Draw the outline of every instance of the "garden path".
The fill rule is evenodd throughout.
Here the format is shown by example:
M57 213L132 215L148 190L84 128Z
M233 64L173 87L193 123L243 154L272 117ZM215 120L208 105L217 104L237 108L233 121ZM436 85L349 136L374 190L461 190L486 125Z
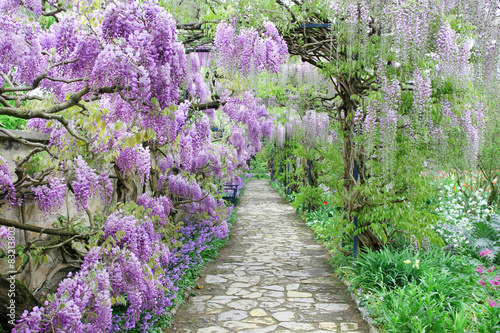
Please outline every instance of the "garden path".
M237 211L237 217L228 246L221 250L220 257L205 270L197 283L203 289L193 289L185 305L179 308L174 318L174 326L169 332L201 333L240 332L368 332L368 328L361 315L340 281L332 275L332 271L326 250L315 242L313 234L298 217L292 207L282 199L266 180L249 180Z

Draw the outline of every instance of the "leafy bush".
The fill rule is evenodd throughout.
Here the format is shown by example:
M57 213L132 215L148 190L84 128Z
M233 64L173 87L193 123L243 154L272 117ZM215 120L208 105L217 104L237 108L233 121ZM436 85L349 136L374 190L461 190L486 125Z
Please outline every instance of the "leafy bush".
M294 199L291 204L297 211L301 208L308 207L309 203L311 206L311 210L322 206L326 199L326 196L323 189L316 187L304 186L300 186L299 191Z
M383 290L378 294L380 299L382 300L374 310L378 322L383 323L384 329L388 332L402 333L403 332L447 332L448 324L451 321L450 314L461 310L461 301L459 297L463 289L459 283L460 278L453 278L431 270L424 273L420 284L416 281L408 284L401 288L397 288L387 291Z
M377 290L381 288L386 289L393 289L397 287L403 287L412 282L418 280L423 272L430 267L430 263L421 259L419 254L414 255L409 247L405 251L399 252L393 252L390 248L386 247L379 252L369 250L365 252L360 253L359 259L356 263L354 271L355 277L351 280L354 286L361 286L369 290Z
M250 173L252 173L254 178L259 179L266 179L270 177L270 176L267 169L268 157L267 150L264 150L254 155L250 160Z
M314 232L318 241L325 244L328 248L333 249L335 246L335 244L341 242L339 238L337 238L334 230L335 226L342 218L342 212L339 208L329 204L326 200L327 204L322 204L318 209L306 214L305 213L306 225L311 228Z

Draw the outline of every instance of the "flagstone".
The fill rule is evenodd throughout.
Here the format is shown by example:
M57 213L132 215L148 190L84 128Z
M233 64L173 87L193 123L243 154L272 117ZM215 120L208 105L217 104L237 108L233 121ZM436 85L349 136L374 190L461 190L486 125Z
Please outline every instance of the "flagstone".
M257 324L266 325L272 325L276 323L276 322L273 318L269 317L250 317L252 318L244 319L243 321Z
M266 327L262 328L258 328L249 330L243 330L239 332L243 333L265 333L272 332L279 326L275 325L273 325Z
M233 302L227 303L227 306L230 307L234 309L243 310L249 310L253 308L257 305L257 302L252 300L239 300Z
M197 330L197 333L220 333L229 332L228 330L221 327L216 326L212 326L210 327L202 328Z
M288 291L287 293L287 297L294 298L311 298L312 296L312 294L310 293L302 292L292 291Z
M228 280L220 276L214 275L207 275L205 278L205 282L208 283L224 283Z
M342 332L345 331L356 331L358 328L358 324L356 323L340 323L340 328Z
M326 311L331 312L345 311L349 309L349 305L348 304L338 303L317 303L313 305L318 309Z
M275 285L271 286L266 286L262 288L265 289L277 291L284 291L285 288L282 286Z
M277 307L281 305L281 303L273 301L266 301L261 303L261 307L266 308L272 308Z
M238 331L242 330L246 330L260 327L257 324L240 321L227 321L222 324L223 326L228 328L232 331L236 330Z
M268 314L265 311L259 308L255 309L253 309L250 313L251 316L254 317L258 317L265 316Z
M218 296L215 296L207 302L213 302L223 304L225 304L233 300L238 299L238 297L234 296L216 295Z
M218 319L220 321L237 320L241 320L247 318L248 316L247 312L238 310L233 310L225 312L219 314Z
M244 298L248 298L253 299L262 297L262 293L258 292L252 292L252 293L245 295L241 296Z
M311 324L306 323L288 322L281 322L279 325L286 328L296 331L307 331L315 329L313 328L315 327Z
M289 321L294 319L295 315L295 313L291 311L284 311L280 312L277 312L272 314L273 317L279 321Z
M289 298L288 301L291 302L296 302L309 303L313 303L315 302L314 298Z
M337 330L337 324L334 322L323 322L319 323L319 328L324 330L336 332Z

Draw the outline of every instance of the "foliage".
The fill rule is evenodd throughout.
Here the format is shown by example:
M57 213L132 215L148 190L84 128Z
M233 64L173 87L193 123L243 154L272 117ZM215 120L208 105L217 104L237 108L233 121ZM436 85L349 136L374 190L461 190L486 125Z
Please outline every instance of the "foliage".
M13 117L5 115L0 115L0 127L3 127L7 129L20 130L25 128L26 124L26 120Z
M449 313L458 312L462 309L445 305L448 301L446 293L430 292L414 284L410 284L402 288L383 293L381 293L383 301L379 304L380 308L380 320L384 325L388 332L405 332L426 331L445 332L447 327L446 323L450 321ZM428 275L430 289L437 287L442 291L447 288L456 292L450 284L439 285L437 281L433 281L434 275ZM451 281L457 283L455 278Z
M498 308L488 301L493 299L481 289L475 267L480 261L450 253L435 247L430 247L429 251L414 251L410 246L399 250L389 247L377 252L369 251L361 254L353 269L346 266L347 276L353 289L363 291L362 301L370 310L376 321L388 332L438 331L443 332L486 332L490 330L498 329ZM485 322L479 322L477 317L482 317ZM476 270L482 272L480 264Z
M47 161L49 160L47 154L43 152L42 152L35 154L28 162L24 163L23 168L24 168L26 173L30 176L34 176L37 172L40 172L44 170L44 169L47 165Z
M342 211L337 207L333 206L326 201L326 204L324 204L317 209L305 214L306 225L314 231L317 240L322 243L333 252L336 247L340 244L340 239L336 235L334 231L336 225L342 222Z
M299 190L294 199L292 203L292 207L294 207L298 211L300 207L304 212L305 207L311 206L313 207L317 207L321 205L325 202L324 199L325 197L324 192L321 188L317 188L308 186L299 186Z

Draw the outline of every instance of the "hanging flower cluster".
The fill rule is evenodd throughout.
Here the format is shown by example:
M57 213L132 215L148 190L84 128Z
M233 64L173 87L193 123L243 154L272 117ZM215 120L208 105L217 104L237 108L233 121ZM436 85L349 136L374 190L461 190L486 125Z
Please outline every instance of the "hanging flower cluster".
M59 285L57 292L46 301L43 307L35 307L31 312L25 311L12 332L19 333L40 333L49 331L102 333L107 332L121 332L139 328L146 329L152 325L159 315L163 314L175 298L174 293L177 289L173 284L181 279L188 269L195 267L201 262L201 252L212 247L213 240L226 238L229 231L227 221L232 211L232 206L224 210L217 209L220 213L207 219L197 220L188 220L180 231L181 237L175 240L184 246L168 249L173 239L164 240L163 228L157 229L150 215L140 220L123 212L117 212L109 216L105 224L104 244L113 244L91 249L80 269L74 276L70 273ZM126 303L127 309L124 313L113 315L112 305ZM144 197L142 203L149 205Z
M119 168L122 173L129 173L134 170L141 178L141 183L144 184L149 178L151 166L150 165L151 161L150 156L149 147L144 148L141 144L138 144L133 147L127 147L121 151L116 161L116 164Z
M258 31L252 28L242 29L238 34L233 25L222 22L217 27L214 42L219 65L230 71L236 71L244 75L251 73L258 73L264 70L276 73L280 70L284 58L288 53L288 49L284 40L277 32L275 25L269 21L264 24L265 30L263 34L265 37L260 37Z
M6 160L0 155L0 192L4 197L4 199L8 202L10 206L15 205L21 205L21 199L16 198L16 190L13 184L10 171L7 164Z
M187 65L186 72L187 70L186 83L187 89L191 96L198 97L200 101L205 102L209 96L210 92L208 86L205 81L200 71L202 65L206 65L203 60L206 62L209 62L203 58L203 56L201 60L198 53L190 53L187 57Z
M464 155L473 166L482 146L482 132L484 128L484 105L470 89L473 84L479 87L488 87L487 78L493 79L490 72L497 72L498 54L497 40L500 36L498 29L492 28L487 17L496 11L496 4L480 1L472 3L449 1L441 3L430 1L411 2L386 1L349 0L345 1L331 0L330 5L332 22L342 22L341 28L331 30L337 40L346 42L347 46L345 52L341 54L335 48L332 52L331 59L342 58L348 70L357 71L359 62L375 69L377 80L377 94L369 94L363 103L356 103L355 124L360 139L356 139L362 152L380 162L386 175L394 171L397 152L397 140L407 140L410 145L426 145L429 151L445 154L451 135L457 136L455 129L459 128L461 138L465 141ZM472 26L479 39L472 40L467 28ZM481 66L473 66L471 57L481 60ZM377 56L373 56L371 48L377 45ZM457 99L450 91L457 93L465 98ZM453 15L458 12L464 13L457 18ZM481 17L489 22L481 22Z
M66 193L66 183L64 177L61 178L53 177L49 179L49 184L41 186L32 186L31 190L33 191L35 198L35 203L37 208L41 211L43 215L48 215L57 212L63 205Z
M305 143L306 146L312 147L319 143L327 142L331 143L332 139L331 140L332 133L329 129L329 117L327 113L323 112L317 112L314 110L307 110L302 117L298 114L289 115L285 124L278 123L274 126L272 136L273 141L279 146L283 146L285 140L297 139Z

